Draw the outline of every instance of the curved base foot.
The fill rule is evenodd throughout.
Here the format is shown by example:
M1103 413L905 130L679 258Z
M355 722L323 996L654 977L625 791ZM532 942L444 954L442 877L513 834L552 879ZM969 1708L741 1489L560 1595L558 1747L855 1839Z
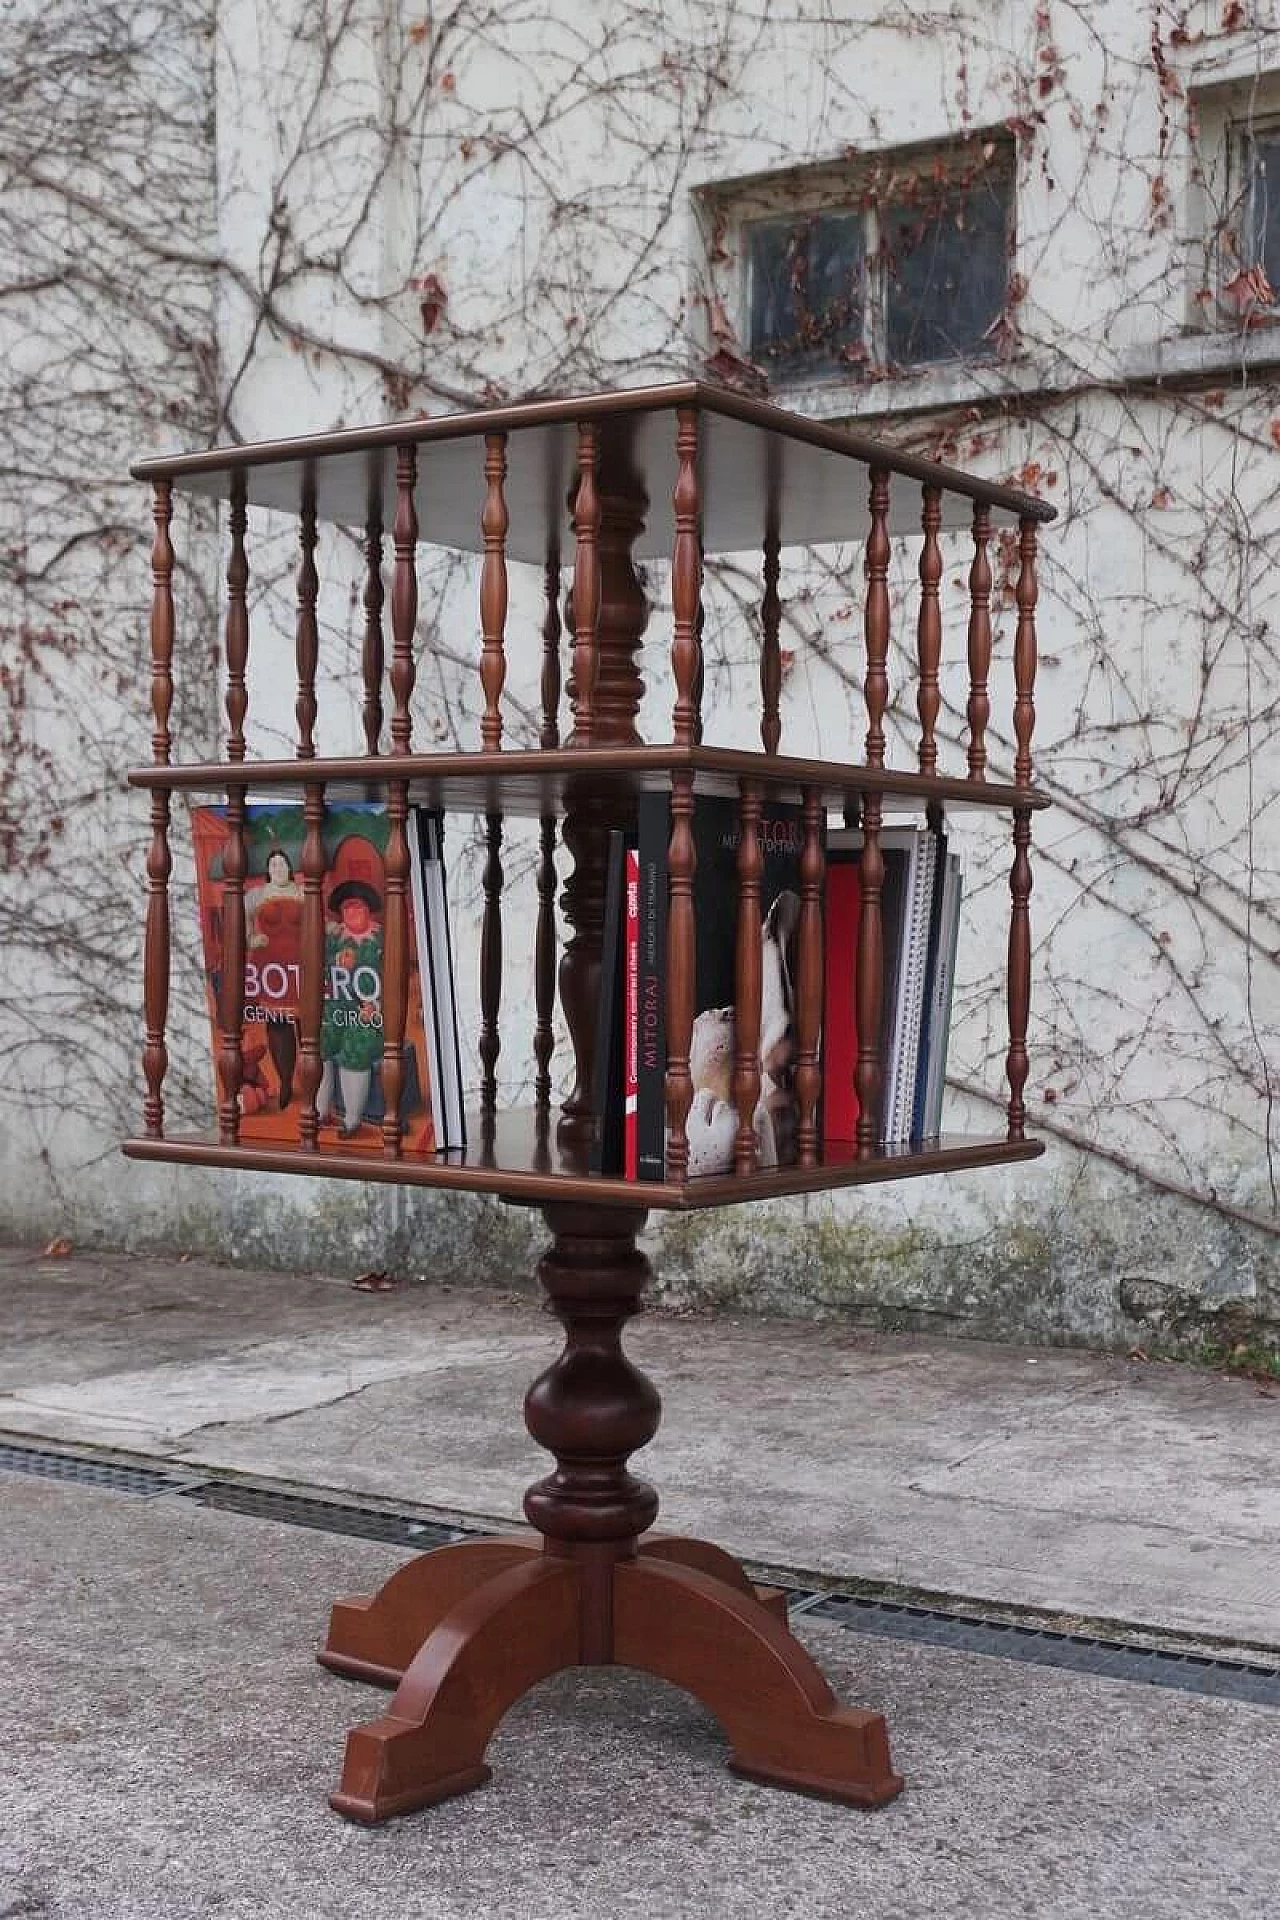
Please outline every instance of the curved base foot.
M817 1666L786 1628L782 1590L755 1588L735 1558L707 1542L654 1534L611 1565L594 1549L545 1551L535 1539L518 1536L461 1543L424 1555L401 1570L372 1598L338 1603L321 1661L340 1674L399 1683L386 1714L349 1733L342 1780L330 1803L341 1814L370 1824L472 1790L491 1777L483 1758L490 1738L508 1708L538 1681L571 1665L615 1663L647 1671L695 1694L718 1719L731 1743L731 1770L766 1784L869 1807L893 1798L903 1785L891 1766L883 1716L840 1707Z
M886 1724L880 1714L839 1707L821 1671L786 1628L753 1598L692 1566L646 1559L618 1565L614 1588L614 1659L653 1673L693 1693L715 1715L731 1742L731 1769L764 1783L864 1806L879 1805L900 1793L903 1782L891 1769Z

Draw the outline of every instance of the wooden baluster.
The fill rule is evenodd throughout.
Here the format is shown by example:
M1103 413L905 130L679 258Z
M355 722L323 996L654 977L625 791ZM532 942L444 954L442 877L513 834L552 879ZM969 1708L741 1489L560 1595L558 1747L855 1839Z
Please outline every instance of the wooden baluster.
M740 829L737 862L738 892L734 1003L734 1052L731 1089L738 1119L734 1145L734 1173L748 1175L756 1170L758 1147L753 1123L761 1088L760 1057L761 1000L762 996L761 885L763 862L760 837L763 791L759 782L744 780L740 783L739 823Z
M699 545L699 577L700 585L695 624L695 635L697 654L697 665L692 695L694 711L693 744L700 747L703 740L703 698L705 679L705 661L704 636L706 617L705 600L700 586L705 577L705 559L701 539Z
M1030 860L1031 809L1015 806L1013 818L1014 857L1010 875L1011 913L1008 954L1008 998L1010 1038L1005 1071L1010 1091L1008 1106L1008 1139L1021 1140L1025 1134L1025 1088L1029 1067L1026 1040L1029 1017L1031 978L1031 945L1029 903L1033 884ZM1015 760L1014 785L1029 789L1032 775L1031 742L1035 716L1033 700L1037 650L1036 617L1038 586L1036 567L1036 521L1026 516L1020 522L1020 567L1016 590L1018 618L1014 649L1015 700L1014 707Z
M244 728L248 701L246 677L249 636L247 605L248 568L245 541L247 527L246 480L244 469L239 469L231 477L230 510L231 551L227 570L228 604L225 633L227 680L225 706L229 724L227 758L234 763L243 762L246 756Z
M884 1074L880 1033L883 996L883 944L880 901L885 869L879 843L882 820L882 794L867 793L862 802L863 846L860 865L860 901L856 998L858 1042L855 1082L858 1098L857 1147L860 1158L873 1154L879 1142L881 1097ZM884 715L888 700L887 658L890 626L890 605L887 578L890 550L888 531L890 476L884 469L871 469L869 502L870 524L866 548L867 587L864 624L866 655L864 693L868 722L864 757L869 768L885 766Z
M320 1119L316 1103L323 1072L321 1041L324 995L325 938L323 884L327 868L322 833L325 810L324 783L308 781L304 788L305 835L302 858L303 902L301 945L301 985L299 997L299 1044L300 1144L303 1151L316 1152Z
M504 643L508 601L508 584L505 543L509 520L504 494L507 435L501 431L485 435L485 463L486 497L482 515L484 554L481 573L480 598L482 649L480 676L486 705L481 724L482 749L494 752L501 747L502 723L499 702L506 675Z
M881 917L881 894L885 869L879 843L882 818L882 795L870 792L863 797L862 814L863 845L860 863L860 897L856 983L856 1018L858 1041L855 1084L858 1099L857 1148L859 1158L873 1155L880 1138L880 1105L883 1083L881 1025L883 998L883 947Z
M921 728L918 755L919 772L926 775L937 774L936 726L941 704L939 680L942 634L939 588L943 567L939 536L941 521L941 491L937 486L927 485L923 489L922 524L924 537L919 562L921 593L917 631L918 680L917 709Z
M674 1182L684 1181L688 1165L687 1121L692 1099L690 1051L694 1011L696 967L696 940L693 901L696 855L692 829L694 802L692 773L684 770L673 772L671 784L672 830L668 856L669 906L667 937L667 1066L665 1085L667 1124L667 1177Z
M418 592L415 556L419 530L415 499L416 475L416 450L411 443L397 448L397 505L393 533L395 559L392 588L393 659L390 674L393 703L391 724L392 752L401 755L410 752L411 730L410 703L416 679L414 652L418 605Z
M502 930L501 901L504 876L501 861L503 818L501 814L486 814L486 859L482 879L484 904L481 937L480 972L481 1025L479 1052L482 1067L481 1112L491 1116L496 1111L496 1065L501 1046L499 1020L502 979Z
M555 919L555 816L545 814L540 821L540 845L536 884L538 901L535 943L535 1103L540 1110L548 1108L551 1088L550 1066L553 1054L553 1020L557 951ZM558 548L553 548L545 567L545 603L541 689L542 720L539 743L544 750L554 750L559 744L558 714L561 682L559 650L561 631L559 608L560 573Z
M309 477L304 486L300 515L300 542L301 556L297 574L296 664L298 685L295 709L298 729L297 759L315 758L314 730L317 714L315 682L318 660L318 637L317 614L318 580L314 558L317 538L315 483Z
M797 941L796 992L796 1023L797 1057L794 1078L798 1109L797 1155L800 1166L816 1166L819 1160L817 1119L822 1083L820 1058L824 977L822 895L825 867L823 840L824 810L819 789L806 788L803 801L804 843L800 866L801 902Z
M366 581L363 599L365 626L362 654L363 704L363 723L367 755L379 755L383 719L382 686L384 663L382 552L383 535L380 504L370 510L365 543Z
M595 682L597 670L597 632L601 594L600 567L598 547L601 511L597 483L599 456L599 431L593 422L581 422L578 428L578 480L573 509L573 523L576 543L572 595L574 724L571 744L586 747L591 744Z
M974 555L969 574L970 612L968 627L968 663L970 684L967 711L969 737L968 770L970 779L984 781L987 761L985 735L990 713L988 682L992 649L992 635L990 609L992 575L987 550L991 535L990 508L985 502L975 501L972 520Z
M170 799L167 790L153 789L150 804L151 841L146 864L147 896L144 942L144 1127L147 1138L163 1139L164 1106L162 1090L168 1064L166 1032L170 974L170 922L168 888L172 865L169 843ZM153 590L150 625L153 764L167 767L171 762L170 718L173 700L172 660L175 628L172 583L174 556L170 535L172 515L172 483L166 478L153 483L154 538L151 558Z
M760 672L762 708L761 737L766 753L777 754L780 742L781 726L779 709L782 676L780 642L781 604L778 591L780 564L780 546L776 517L772 514L765 536L763 559L763 595L761 603L762 646Z
M245 834L246 802L243 784L229 789L226 819L228 834L222 853L224 881L221 902L222 927L218 1067L220 1085L219 1134L222 1145L239 1144L239 1097L243 1079L242 1047L246 942L244 883L248 867Z
M383 1037L381 1072L384 1113L382 1124L383 1157L398 1160L402 1155L401 1099L404 1087L404 1049L409 987L409 952L408 899L410 860L407 833L408 783L400 778L388 782L389 831L384 858L385 885L382 1001Z
M682 408L677 411L677 477L673 494L675 525L671 580L673 619L672 664L677 694L673 714L673 742L678 748L696 745L700 731L700 695L703 667L699 625L701 598L701 565L699 539L700 500L697 468L698 416L695 408Z
M865 617L866 670L863 693L869 722L864 755L869 768L885 766L885 737L882 725L890 691L886 668L890 628L890 602L887 581L890 547L887 525L890 495L890 476L884 469L872 469L870 480L870 526L866 548L867 583Z

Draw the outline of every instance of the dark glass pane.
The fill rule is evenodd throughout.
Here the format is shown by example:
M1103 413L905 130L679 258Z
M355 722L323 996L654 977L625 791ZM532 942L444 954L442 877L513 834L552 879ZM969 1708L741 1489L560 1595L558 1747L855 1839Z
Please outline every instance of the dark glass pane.
M1254 139L1252 146L1251 238L1249 264L1262 264L1274 296L1280 299L1280 133Z
M753 359L778 375L795 377L845 369L856 370L862 359L864 240L861 214L833 213L757 223L747 230L750 279L750 352Z
M1011 180L999 173L960 187L952 182L921 182L918 195L881 210L881 246L885 269L888 350L891 363L902 366L994 354L998 349L998 323L1008 289Z

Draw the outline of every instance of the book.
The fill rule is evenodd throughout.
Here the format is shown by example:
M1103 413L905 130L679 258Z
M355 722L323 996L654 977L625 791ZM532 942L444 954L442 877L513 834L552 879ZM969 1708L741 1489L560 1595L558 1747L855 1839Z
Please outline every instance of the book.
M942 1105L953 996L962 888L962 870L959 855L947 852L939 894L937 945L929 985L917 1088L918 1138L935 1138L940 1131Z
M695 1014L689 1053L694 1098L687 1123L690 1178L731 1171L738 1116L732 1092L738 879L739 809L736 799L697 795L694 807ZM796 1047L794 1012L795 943L799 917L803 817L799 805L766 802L759 831L762 862L761 889L762 994L759 1057L761 1088L752 1121L761 1168L794 1163L798 1117L793 1078ZM640 1180L665 1178L666 938L670 801L668 793L645 791L639 802L638 889L638 951L635 1024L637 1056L637 1173Z
M927 830L915 833L908 872L908 896L904 922L904 943L896 1012L893 1059L888 1094L886 1140L897 1145L912 1137L915 1095L930 950L930 939L939 843L939 834Z
M621 830L613 830L609 836L602 935L601 971L597 1013L593 1085L593 1121L589 1165L593 1173L616 1175L624 1171L624 1105L623 1062L625 1039L623 987L625 963L626 839Z
M622 1082L624 1169L627 1179L638 1179L639 978L639 858L637 849L626 848L624 966L624 1027L625 1037Z
M823 1092L822 1135L824 1147L854 1142L860 1109L855 1080L858 1049L856 1009L857 959L861 901L860 855L852 849L831 847L828 852L825 883L824 927Z
M319 1040L322 1066L317 1102L324 1150L381 1152L385 1108L381 1089L384 859L390 824L384 804L350 802L326 808L322 830L326 861L322 893L325 914L324 997ZM298 1066L300 1051L303 902L301 871L305 826L301 803L246 803L244 906L246 943L241 1045L240 1136L242 1142L296 1145L299 1138ZM224 806L194 808L192 815L207 994L217 1083L225 875L222 861L229 836ZM417 944L409 915L409 978L399 1119L406 1152L432 1153L437 1143Z
M422 1000L433 1087L437 1096L437 1148L452 1150L466 1146L461 1059L445 875L442 816L429 809L410 807L407 824L411 866L411 892L415 936L425 978Z

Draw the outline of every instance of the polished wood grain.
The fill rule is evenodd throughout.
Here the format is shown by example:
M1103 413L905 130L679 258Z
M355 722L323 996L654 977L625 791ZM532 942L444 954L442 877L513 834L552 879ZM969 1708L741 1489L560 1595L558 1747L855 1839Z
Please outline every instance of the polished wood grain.
M504 877L502 864L503 820L499 813L486 816L486 854L482 883L484 905L481 932L480 974L481 1025L478 1048L482 1068L481 1105L483 1112L491 1113L496 1109L497 1095L496 1068L501 1047L500 1016L503 958L502 897Z
M821 1042L824 977L822 893L825 870L823 843L825 812L818 789L806 788L803 804L804 841L800 865L801 905L797 937L796 996L795 1022L797 1047L794 1080L798 1112L797 1155L801 1167L813 1168L819 1161L818 1115L822 1089Z
M480 588L482 647L480 672L484 703L481 732L483 750L494 751L500 747L503 727L499 703L506 677L505 632L509 596L505 542L510 521L503 492L507 466L505 433L497 432L485 435L485 470L486 496L482 519L484 551Z
M917 630L918 691L917 708L920 725L918 764L921 775L932 775L937 769L936 727L941 704L939 677L942 642L942 624L939 591L943 565L939 536L941 521L941 492L936 486L923 488L922 513L923 538L919 563L920 597Z
M673 493L675 528L671 570L673 625L671 656L676 695L672 719L672 737L676 746L693 746L696 742L700 703L698 699L701 664L698 618L701 601L701 563L699 543L698 417L694 409L680 409L677 415L677 476Z
M304 799L305 832L302 859L303 899L301 950L301 989L299 997L299 1132L301 1149L308 1154L318 1152L319 1117L316 1103L323 1072L321 1038L324 992L325 927L323 887L327 864L323 838L325 795L323 782L308 782Z
M318 712L316 686L319 646L317 607L319 585L315 559L317 539L317 514L314 487L309 484L304 491L300 513L300 558L296 580L297 606L295 647L297 676L295 711L298 731L297 756L300 760L313 760L316 756L314 732Z
M593 704L597 666L596 635L601 593L598 545L601 513L597 481L599 458L599 433L593 422L584 422L578 427L578 483L573 505L575 552L572 597L573 661L571 696L575 720L569 743L584 748L592 744Z
M985 779L987 766L986 731L990 715L989 680L992 650L992 634L990 609L992 577L988 551L992 531L990 508L980 500L973 507L972 532L974 552L969 574L970 610L967 637L969 684L967 711L969 777L977 782Z
M383 532L380 508L375 507L366 522L364 543L365 585L363 594L364 626L361 663L363 693L362 716L366 753L371 756L379 755L384 714L382 692L385 663L383 621L384 593L382 574Z
M540 1535L532 1531L456 1542L420 1555L403 1565L376 1593L335 1601L326 1639L316 1658L331 1671L372 1684L398 1686L426 1638L463 1599L493 1576L538 1555L543 1550Z
M249 571L246 549L247 517L244 474L232 476L229 521L231 545L226 577L228 590L225 635L226 683L225 707L229 728L226 745L226 757L233 762L243 762L246 756L245 725L248 702L246 675L249 641L247 598Z
M415 448L411 444L398 446L396 458L396 507L393 533L394 561L392 592L392 613L393 653L390 674L393 708L390 726L393 754L408 754L411 744L411 722L410 705L416 678L415 646L418 606L416 556L419 528L415 497L417 473Z
M762 980L761 893L763 858L760 841L763 789L759 782L743 781L740 792L737 864L738 895L735 958L733 1100L738 1119L734 1145L734 1172L740 1174L753 1174L757 1164L757 1142L754 1118L761 1091L760 1053Z
M765 537L763 553L763 592L761 604L761 738L766 753L775 754L779 751L781 734L780 703L782 676L780 629L782 608L779 595L780 547L775 515L771 518Z
M409 877L410 859L407 832L408 787L404 779L390 779L387 789L388 835L384 856L385 877L381 1081L384 1106L382 1125L383 1153L388 1159L399 1160L402 1153L401 1101L404 1089L404 1050L409 987Z
M862 800L863 843L860 861L860 895L856 987L856 1016L858 1047L855 1069L855 1086L858 1100L857 1143L860 1155L872 1157L880 1139L881 1101L884 1076L881 1043L884 967L881 898L885 868L880 848L882 805L880 793L867 793Z
M867 581L864 624L865 659L864 698L868 723L865 745L865 761L868 768L881 768L885 763L884 717L889 695L887 664L890 629L890 601L887 579L890 551L888 528L889 472L881 466L871 471L869 491L870 530L867 539L865 559Z
M1028 516L1020 524L1019 550L1020 562L1015 594L1018 616L1014 647L1015 700L1013 714L1015 742L1014 784L1019 789L1029 788L1032 775L1031 743L1035 717L1034 693L1037 659L1037 634L1036 619L1038 595L1036 522Z
M218 1008L219 1039L217 1061L219 1087L219 1135L222 1143L233 1147L239 1140L239 1097L243 1079L242 1034L246 940L244 885L247 869L247 855L245 834L246 804L244 789L231 789L226 810L227 837L222 850L223 888L220 906L222 931L220 960L221 974Z
M1025 805L1014 809L1013 841L1014 855L1010 876L1011 913L1008 946L1007 983L1010 1038L1006 1061L1009 1138L1016 1141L1024 1138L1026 1121L1025 1088L1030 1068L1026 1040L1029 1018L1031 983L1031 941L1029 903L1033 884L1030 858L1031 816ZM1032 774L1031 744L1035 718L1034 691L1037 657L1036 611L1038 598L1036 522L1029 516L1021 520L1019 543L1020 565L1015 591L1018 619L1014 648L1015 699L1014 708L1015 761L1014 768L1015 787L1029 790Z
M172 862L169 842L170 806L168 790L154 789L150 807L151 838L146 861L147 899L144 938L144 1129L148 1139L161 1140L164 1132L163 1086L168 1066L166 1034L171 964L169 890ZM172 585L174 554L171 537L172 489L168 480L160 477L153 485L152 599L150 621L152 752L156 767L168 768L172 749L170 722L173 700L174 607Z

